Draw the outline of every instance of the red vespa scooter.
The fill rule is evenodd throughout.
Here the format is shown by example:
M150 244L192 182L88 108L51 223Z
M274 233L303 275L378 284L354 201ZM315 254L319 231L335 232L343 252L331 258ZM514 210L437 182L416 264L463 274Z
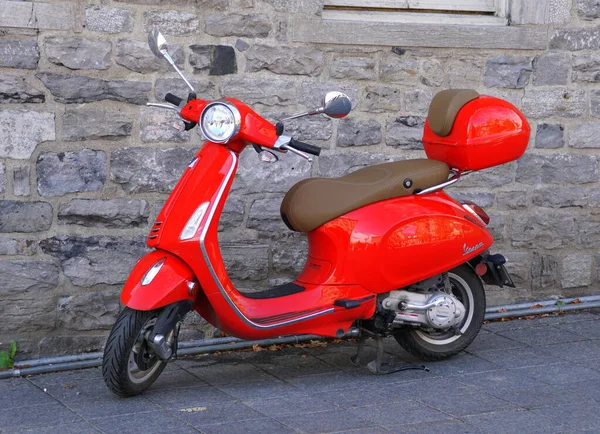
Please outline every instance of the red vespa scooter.
M290 229L308 234L309 253L303 272L292 282L259 292L242 294L234 287L227 274L219 248L217 232L219 218L236 172L239 154L251 143L266 158L276 158L274 152L293 153L311 161L321 150L285 135L282 122L273 125L240 101L229 98L208 102L196 98L191 85L172 62L163 36L155 30L148 36L151 49L173 65L192 90L187 102L168 93L165 99L172 104L148 104L178 111L189 130L198 124L208 141L198 150L162 209L148 236L147 246L155 248L135 265L120 297L125 306L109 335L104 354L103 375L108 387L120 397L140 394L154 382L176 351L179 328L185 315L192 309L227 334L246 339L259 339L285 335L314 334L329 337L359 336L377 338L378 358L368 365L374 373L388 373L397 370L384 362L382 336L393 335L406 350L426 360L440 360L459 353L473 341L483 322L486 299L482 283L514 286L504 266L504 256L488 254L494 239L486 227L490 217L474 203L458 203L442 191L467 172L513 161L524 152L529 136L529 125L521 113L507 102L468 90L443 90L432 100L423 140L428 159L393 162L364 168L337 179L313 178L299 182L286 194L281 207L282 218ZM329 92L322 107L294 117L321 113L336 118L345 117L352 107L348 98L341 93Z

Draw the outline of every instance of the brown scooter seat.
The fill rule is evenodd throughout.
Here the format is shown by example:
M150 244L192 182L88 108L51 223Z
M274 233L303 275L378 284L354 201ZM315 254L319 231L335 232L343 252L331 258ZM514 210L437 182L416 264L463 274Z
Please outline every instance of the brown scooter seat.
M338 178L312 178L303 180L294 185L286 195L281 206L282 218L291 229L300 232L308 232L337 217L351 211L372 203L392 198L410 195L417 191L445 182L449 175L449 167L443 162L426 159L416 159L404 161L394 162L367 167Z
M439 136L444 137L448 136L451 131L457 115L461 108L470 101L479 97L479 95L475 90L455 89L441 91L434 96L430 105L428 115L428 120L429 126L433 132Z

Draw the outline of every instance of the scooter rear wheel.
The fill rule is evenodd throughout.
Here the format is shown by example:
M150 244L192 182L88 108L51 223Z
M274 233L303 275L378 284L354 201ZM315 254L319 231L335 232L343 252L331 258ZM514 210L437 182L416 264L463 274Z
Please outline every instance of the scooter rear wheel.
M469 346L477 335L483 323L486 305L484 289L480 279L469 265L462 265L453 269L449 273L449 277L452 288L452 293L464 304L466 311L465 317L458 327L461 333L457 335L454 330L430 332L418 329L401 328L393 333L396 340L405 350L425 361L434 361L446 359L457 354Z
M116 394L123 397L129 397L141 393L151 386L166 366L167 362L161 360L149 351L144 336L154 325L159 314L160 310L150 311L139 311L125 307L119 316L110 333L105 347L102 368L103 377L109 389Z

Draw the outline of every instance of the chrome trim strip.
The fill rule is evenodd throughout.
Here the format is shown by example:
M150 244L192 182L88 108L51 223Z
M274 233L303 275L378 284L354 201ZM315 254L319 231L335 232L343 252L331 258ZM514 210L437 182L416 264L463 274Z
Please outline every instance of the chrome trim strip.
M329 308L307 315L278 323L267 325L261 325L254 322L245 316L229 296L218 278L212 264L209 259L205 245L205 238L224 191L234 171L237 161L237 156L233 151L229 151L235 161L222 184L218 192L217 197L212 206L209 212L208 217L200 235L200 246L204 259L213 279L222 295L231 307L243 321L249 325L259 329L270 329L316 317L333 312L335 308Z

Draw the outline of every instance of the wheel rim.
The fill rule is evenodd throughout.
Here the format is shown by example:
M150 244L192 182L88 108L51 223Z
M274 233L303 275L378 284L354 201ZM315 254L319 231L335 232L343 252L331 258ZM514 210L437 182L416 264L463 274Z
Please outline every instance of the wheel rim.
M473 318L475 306L473 292L471 288L464 279L454 273L449 273L449 277L452 288L452 293L465 307L467 313L459 327L460 332L464 334L471 324ZM437 346L449 344L461 338L462 334L456 335L453 330L434 332L425 332L422 330L415 330L415 333L426 342Z
M141 329L139 334L130 351L127 366L127 372L129 380L136 384L141 384L148 380L160 368L162 361L148 350L147 344L144 337L146 333L156 322L156 316L146 321ZM144 364L147 369L142 369L138 364L137 360L140 356L144 358Z

